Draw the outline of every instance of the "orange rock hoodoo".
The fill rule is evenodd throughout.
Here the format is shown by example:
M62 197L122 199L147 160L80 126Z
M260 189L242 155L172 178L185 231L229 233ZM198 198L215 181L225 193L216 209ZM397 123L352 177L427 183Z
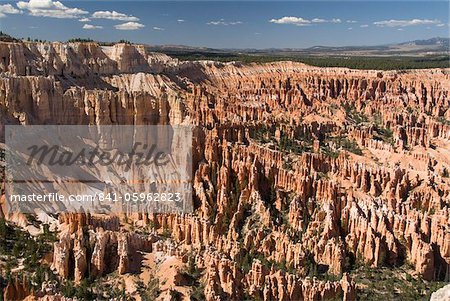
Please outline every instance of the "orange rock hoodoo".
M62 277L80 281L89 274L98 277L113 271L122 274L139 270L138 253L153 251L162 231L168 231L180 257L188 250L196 254L196 265L205 269L202 278L207 300L241 300L247 295L264 300L327 300L340 296L345 300L356 300L355 281L346 273L354 261L373 267L394 266L409 262L417 274L428 280L450 278L450 122L450 70L363 71L340 68L320 68L289 62L242 65L238 63L179 62L164 55L147 52L145 48L121 44L104 48L94 43L63 44L55 43L0 43L0 71L0 103L4 120L9 123L34 124L195 124L193 147L195 213L183 215L160 215L129 214L126 219L137 226L152 225L151 234L137 234L124 229L124 216L106 217L91 215L60 215L59 223L64 229L54 247L53 268ZM315 268L340 278L334 281L308 277Z

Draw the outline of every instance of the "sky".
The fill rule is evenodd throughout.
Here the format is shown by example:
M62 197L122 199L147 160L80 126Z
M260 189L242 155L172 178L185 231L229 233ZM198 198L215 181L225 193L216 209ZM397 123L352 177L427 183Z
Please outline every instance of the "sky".
M100 41L116 41L124 39L137 43L145 43L151 45L182 45L218 48L303 48L315 46L349 46L380 45L436 37L449 37L449 1L348 1L292 1L288 2L254 1L121 1L76 1L25 0L21 1L0 1L0 30L18 38L27 38L57 41L65 41L71 38L89 38Z

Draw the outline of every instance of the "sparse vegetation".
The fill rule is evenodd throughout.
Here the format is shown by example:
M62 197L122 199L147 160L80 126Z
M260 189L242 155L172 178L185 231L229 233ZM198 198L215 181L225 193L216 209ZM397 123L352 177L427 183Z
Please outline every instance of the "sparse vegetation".
M162 233L160 234L161 236L162 237L166 239L170 238L171 236L171 232L168 226L165 226L163 229Z
M283 152L296 154L298 155L303 153L304 152L310 152L312 149L312 141L310 140L305 140L299 141L295 139L288 137L285 132L281 132L281 135L278 144L278 148Z
M321 147L321 151L328 156L335 158L337 158L341 150L347 151L359 155L363 155L362 150L356 141L342 136L340 133L338 136L332 137L328 137L326 136L323 142Z
M372 117L374 124L378 126L382 126L383 124L383 119L381 113L377 112L373 114ZM410 108L409 106L408 108Z
M124 39L122 39L117 42L119 43L132 44L130 41Z
M303 153L312 151L312 138L307 135L302 136L297 138L291 137L286 133L285 129L280 129L280 134L279 139L275 139L275 134L276 128L261 126L252 134L253 139L262 144L267 144L269 143L272 147L272 149L276 149L282 152L292 154L299 155Z
M0 218L0 254L5 256L16 263L18 259L23 259L24 261L25 268L35 268L40 265L39 260L46 254L52 250L52 243L56 241L56 236L54 232L49 231L48 226L44 226L44 233L41 234L35 237L31 236L28 232L22 230L8 223L2 218Z
M148 282L149 283L145 284L141 281L137 283L138 290L139 294L142 299L142 301L155 301L158 297L160 295L160 291L159 282L158 278L152 277L151 277Z
M205 300L205 296L204 291L205 288L203 283L200 281L201 275L202 277L202 272L197 266L195 262L195 258L193 254L190 254L188 258L188 263L186 271L186 273L189 277L191 280L192 291L191 296L191 300L196 301L200 301Z
M83 279L79 285L75 285L71 280L65 280L61 287L61 291L64 296L68 298L73 298L75 297L81 300L96 300L95 294L93 293L89 279Z
M361 149L355 140L350 140L346 138L343 138L338 145L344 149L345 150L353 153L359 155L363 155L363 153Z
M445 282L429 282L424 280L417 276L411 276L411 270L406 266L395 268L370 268L365 266L361 266L351 272L351 275L357 283L357 292L358 300L370 301L381 300L403 300L407 301L430 300L430 294L446 284Z
M338 158L339 154L339 151L331 149L331 148L327 146L323 146L322 148L321 146L321 153L325 154L327 156L334 158Z
M3 269L0 269L0 276L4 278L6 282L12 281L16 276L26 276L27 284L30 288L39 289L44 281L52 280L56 280L56 277L47 265L41 263L41 260L44 256L52 251L52 245L56 240L56 234L49 230L48 225L43 225L43 233L36 236L32 236L27 232L9 223L4 219L0 217L0 265ZM22 268L13 273L11 269L22 266Z
M191 61L196 60L211 60L223 62L238 61L244 63L262 63L278 61L292 61L301 62L309 65L321 67L345 67L355 69L397 70L410 69L439 68L449 68L449 55L431 55L422 57L412 56L386 56L382 57L370 56L320 56L296 54L286 55L264 54L213 52L183 52L167 51L161 50L165 53L181 60Z
M346 102L341 104L346 113L347 116L351 122L357 124L355 125L360 125L361 123L368 122L368 117L364 114L357 110L354 104L351 104Z
M72 38L66 41L69 43L84 42L93 42L95 41L89 38Z
M382 140L384 142L389 144L394 145L394 141L393 132L390 128L385 128L377 127L375 130L376 132L374 136L374 139L378 140Z
M0 31L0 41L5 42L19 42L19 40L2 31Z
M437 121L446 125L449 125L450 127L450 120L446 119L445 118L441 116L442 117L438 117L437 120Z
M254 260L259 260L264 267L269 268L273 266L276 270L281 270L287 273L293 274L297 274L298 272L297 270L287 264L286 261L279 262L267 259L265 255L257 252L254 250L250 250L243 249L240 255L238 255L235 259L243 273L247 273L251 270Z
M252 138L253 138L259 142L262 143L267 143L271 141L271 139L274 135L274 131L272 131L272 129L266 126L262 125L255 130L253 131Z

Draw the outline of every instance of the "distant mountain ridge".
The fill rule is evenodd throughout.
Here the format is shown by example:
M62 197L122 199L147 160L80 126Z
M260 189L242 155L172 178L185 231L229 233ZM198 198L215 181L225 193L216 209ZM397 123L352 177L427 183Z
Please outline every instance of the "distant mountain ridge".
M432 38L424 40L417 40L401 43L397 44L400 45L413 45L422 46L422 45L426 46L437 45L441 46L446 47L448 48L450 44L450 38L434 37L436 38Z
M276 54L280 55L287 54L316 55L321 55L325 54L332 55L359 55L364 56L403 55L420 56L432 54L450 54L449 48L450 38L434 37L434 38L382 45L368 46L323 46L319 45L307 48L279 48L257 49L237 49L233 48L225 49L217 49L206 47L200 47L177 45L148 45L150 51L158 51L168 53L215 53L219 54L224 53L270 54Z

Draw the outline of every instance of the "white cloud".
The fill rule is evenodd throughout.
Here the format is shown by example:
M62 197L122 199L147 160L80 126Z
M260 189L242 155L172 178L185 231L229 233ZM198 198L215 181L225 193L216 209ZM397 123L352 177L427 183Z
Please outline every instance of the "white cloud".
M349 26L348 30L352 30L354 28L350 27Z
M317 18L315 18L310 21L313 23L340 23L342 22L341 19L337 18L334 18L330 20L323 19Z
M286 16L279 19L271 19L269 22L277 24L290 24L298 26L307 26L311 24L311 21L309 20L304 19L300 17L288 16Z
M131 15L127 15L116 11L97 11L92 14L92 18L106 19L124 21L139 21L139 18L135 17Z
M183 19L178 19L177 22L180 23L182 23L186 21Z
M211 21L205 24L210 25L221 25L225 26L232 25L238 25L243 23L240 21L233 21L229 22L224 20L225 19L221 19L217 21Z
M404 29L403 28L399 28L396 30L400 31L404 31Z
M80 22L88 22L92 21L88 18L83 18L78 20Z
M440 24L435 25L438 27L443 27L446 25L444 23L440 23Z
M156 27L157 26L153 27L153 30L162 31L166 30L164 28Z
M421 25L429 25L438 24L442 23L438 20L422 19L401 20L395 20L391 19L393 20L387 20L374 22L373 24L380 27L403 27Z
M346 23L358 23L358 21L352 20L346 20Z
M314 18L311 20L306 19L299 17L290 16L286 16L279 19L273 19L269 20L269 22L277 24L289 24L299 26L308 26L312 24L313 23L340 23L343 21L342 20L338 18L334 18L329 20L320 18Z
M89 24L84 24L83 29L91 30L94 29L100 29L104 28L102 26L98 26Z
M128 22L123 24L115 25L114 27L119 30L137 30L145 27L146 26L140 23L134 22Z
M6 14L20 14L21 12L21 11L17 9L10 4L3 4L5 5L0 5L0 18L6 16Z
M359 26L362 28L368 28L369 26L370 25L364 24Z
M16 2L19 9L27 10L31 16L37 16L46 17L61 18L78 18L83 15L88 14L88 12L78 8L70 8L66 6L59 1L45 0L29 0L29 2L23 1Z

